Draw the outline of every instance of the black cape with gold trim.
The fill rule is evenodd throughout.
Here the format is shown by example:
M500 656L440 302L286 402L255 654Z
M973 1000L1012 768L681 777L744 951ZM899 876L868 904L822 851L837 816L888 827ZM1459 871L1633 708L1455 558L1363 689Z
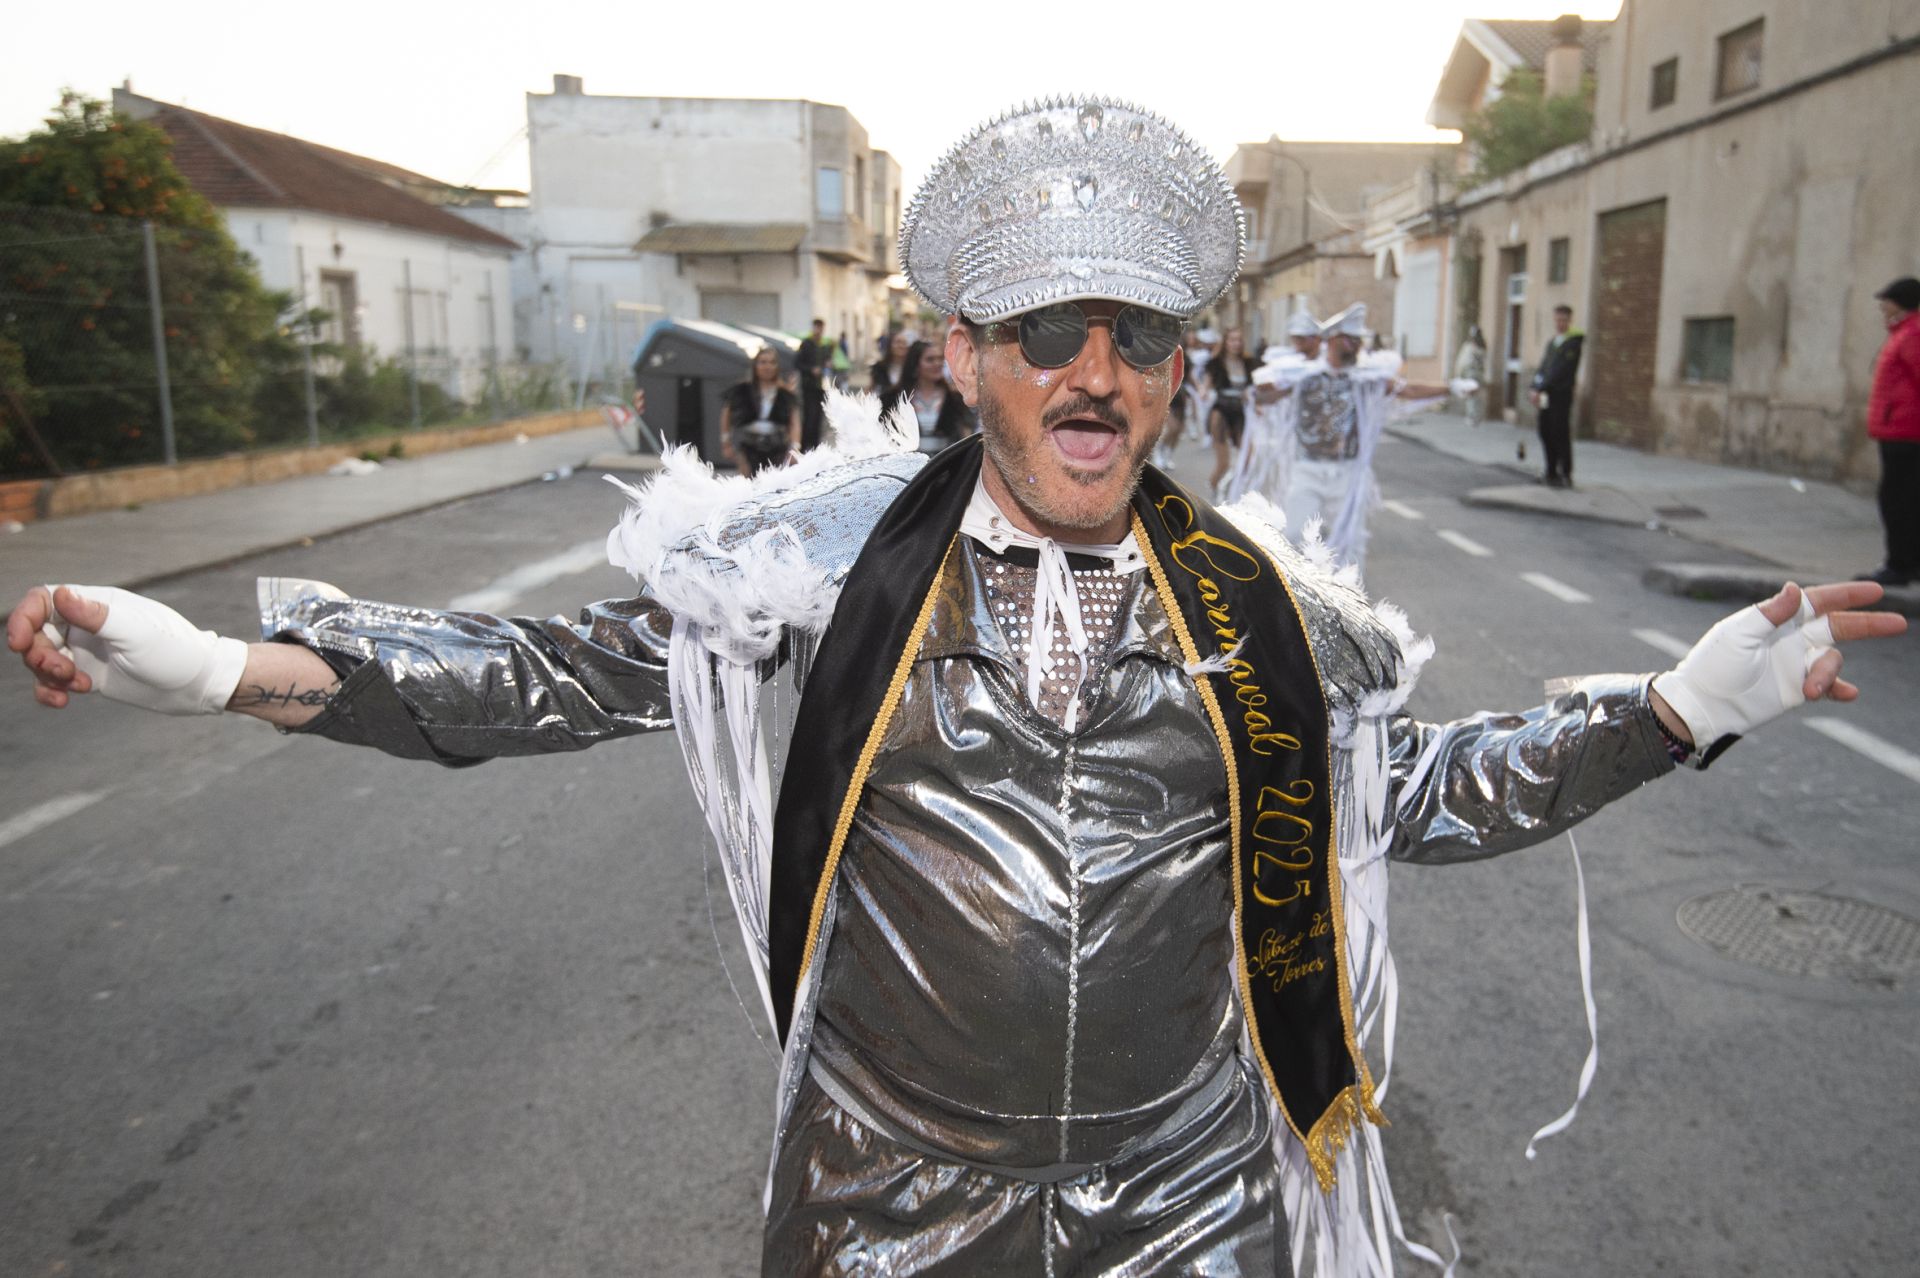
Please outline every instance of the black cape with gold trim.
M1330 775L1330 723L1323 687L1295 600L1275 561L1212 507L1149 467L1131 504L1133 530L1189 663L1210 659L1211 674L1195 676L1222 750L1227 782L1239 968L1236 974L1261 1072L1324 1187L1332 1182L1332 1157L1362 1114L1377 1120L1368 1068L1355 1039L1342 914ZM779 1032L784 1041L820 938L821 920L859 798L931 616L934 589L980 474L982 448L974 436L932 459L884 513L850 572L815 658L794 725L794 740L807 745L790 756L776 813L771 871L769 977Z

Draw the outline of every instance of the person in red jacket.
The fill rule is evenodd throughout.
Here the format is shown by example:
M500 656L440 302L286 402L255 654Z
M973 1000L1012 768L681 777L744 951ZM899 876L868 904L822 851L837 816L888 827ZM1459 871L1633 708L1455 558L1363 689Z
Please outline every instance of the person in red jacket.
M1868 433L1879 444L1882 473L1877 497L1886 537L1887 557L1882 567L1861 577L1893 587L1920 580L1920 317L1920 279L1902 276L1876 294L1890 335L1877 358L1868 409Z

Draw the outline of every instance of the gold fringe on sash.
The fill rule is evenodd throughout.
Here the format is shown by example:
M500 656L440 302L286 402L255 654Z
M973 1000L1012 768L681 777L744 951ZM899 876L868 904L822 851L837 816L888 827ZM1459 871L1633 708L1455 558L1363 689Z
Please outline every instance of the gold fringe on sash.
M1341 1092L1309 1131L1302 1142L1319 1186L1323 1192L1331 1192L1336 1184L1335 1161L1363 1119L1381 1127L1391 1125L1374 1103L1372 1081L1363 1074L1362 1079Z

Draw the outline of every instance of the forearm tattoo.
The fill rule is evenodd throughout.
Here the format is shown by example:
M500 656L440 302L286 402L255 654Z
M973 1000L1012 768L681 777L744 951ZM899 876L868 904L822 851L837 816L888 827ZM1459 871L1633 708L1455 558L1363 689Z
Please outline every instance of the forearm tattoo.
M340 685L336 682L325 688L300 688L296 683L283 689L259 684L252 684L235 691L230 704L235 708L297 705L311 707L323 707Z

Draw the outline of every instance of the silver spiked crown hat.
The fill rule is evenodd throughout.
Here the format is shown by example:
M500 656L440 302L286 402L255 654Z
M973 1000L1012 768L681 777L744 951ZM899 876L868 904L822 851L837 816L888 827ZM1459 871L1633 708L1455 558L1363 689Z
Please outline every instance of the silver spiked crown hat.
M984 324L1055 301L1104 299L1134 302L1184 319L1191 317L1228 288L1240 272L1246 241L1243 210L1220 167L1205 150L1164 118L1128 103L1101 97L1069 95L1018 107L975 129L937 162L902 219L901 257L914 288L936 309Z

